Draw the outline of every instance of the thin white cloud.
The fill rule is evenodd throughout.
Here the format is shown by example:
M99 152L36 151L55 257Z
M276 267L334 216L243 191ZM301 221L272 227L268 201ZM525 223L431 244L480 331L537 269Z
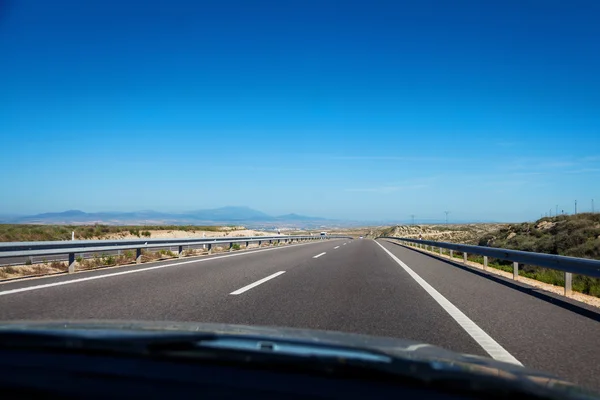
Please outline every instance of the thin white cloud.
M593 162L600 161L600 155L596 155L592 156L588 156L581 158L582 161L587 162Z
M421 157L409 156L336 156L331 158L334 160L341 161L396 161L419 162L446 161L459 160L455 158L434 157L428 156Z
M592 173L596 173L600 172L600 168L583 168L579 169L566 171L563 171L568 174L581 174Z
M427 188L429 187L429 185L423 184L417 184L413 185L388 185L376 187L364 188L349 188L344 191L351 192L361 192L372 193L387 194L402 191L409 191Z
M522 145L522 143L521 142L511 141L498 141L500 142L496 142L495 145L501 147L514 147Z
M559 160L555 161L552 161L539 164L537 167L543 169L548 169L561 168L570 167L578 165L578 163L570 161L564 161Z
M507 187L522 186L531 184L531 182L526 180L502 180L498 181L488 181L483 184L484 186L491 187Z

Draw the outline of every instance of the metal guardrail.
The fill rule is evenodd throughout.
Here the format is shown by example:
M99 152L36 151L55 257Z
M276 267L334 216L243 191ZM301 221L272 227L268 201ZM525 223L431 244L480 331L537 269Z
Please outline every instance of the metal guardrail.
M181 243L227 239L227 237L208 237L204 238L189 238L167 239L147 239L143 238L137 239L98 240L78 240L70 241L66 240L58 241L42 241L20 242L0 242L0 253L7 251L32 250L51 249L61 249L81 247L106 246L115 246L135 244L144 244L146 243L170 245L174 243ZM270 239L291 237L284 235L274 235L272 236L231 237L240 240L266 238Z
M210 255L214 245L228 244L231 252L234 243L245 243L246 247L251 243L257 243L261 245L265 242L293 242L314 241L339 238L351 238L347 236L298 235L294 236L277 235L277 236L193 238L178 239L118 240L63 241L17 242L10 242L0 243L0 259L4 258L61 255L68 254L68 273L75 272L75 254L94 253L100 253L108 251L136 250L136 263L140 264L142 260L142 251L146 249L158 249L168 247L178 247L178 257L183 257L184 246L205 245Z
M444 248L450 250L450 258L453 258L453 251L463 252L463 261L466 265L468 254L474 254L483 256L484 260L483 268L488 268L488 258L492 258L509 261L513 262L513 279L517 279L519 275L519 265L533 265L565 272L565 296L571 295L572 289L572 273L596 277L600 277L600 260L596 260L531 252L498 248L424 240L408 238L392 237L378 237L377 239L390 239L398 241L402 244L414 247L424 248L426 251L430 246L432 252L437 247L441 256Z

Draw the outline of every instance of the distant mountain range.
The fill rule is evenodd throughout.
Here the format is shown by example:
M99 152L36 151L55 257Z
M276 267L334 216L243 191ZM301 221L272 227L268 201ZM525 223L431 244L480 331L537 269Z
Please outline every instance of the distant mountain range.
M191 211L179 214L159 212L150 210L130 212L103 212L89 213L78 210L71 210L54 213L45 213L28 216L10 216L0 217L0 222L4 223L25 224L91 224L96 223L114 225L183 225L187 224L202 225L244 225L248 227L287 227L310 228L337 225L346 225L338 221L323 218L304 216L296 214L289 214L278 216L272 216L257 210L246 207L239 207L230 206L220 208Z

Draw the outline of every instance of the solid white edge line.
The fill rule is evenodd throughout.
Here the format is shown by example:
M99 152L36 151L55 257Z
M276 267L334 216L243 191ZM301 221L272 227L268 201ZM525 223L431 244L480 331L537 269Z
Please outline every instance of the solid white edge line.
M230 254L219 256L192 260L143 268L113 273L111 273L90 277L73 279L64 281L21 288L2 291L0 291L0 296L42 289L52 287L88 281L141 272L183 265L187 264L205 262L218 259L248 255L270 251L281 250L306 245L320 243L316 241L307 243L288 246L248 251L235 254Z
M285 273L287 271L280 271L276 273L275 273L257 281L253 283L243 287L235 291L230 293L230 295L238 295L243 293L255 287L276 277Z
M315 259L320 257L326 254L326 252L322 252L324 253L321 253L317 255L313 256L314 259L315 257Z
M476 341L493 359L513 364L522 366L522 363L520 362L469 318L434 288L430 285L409 267L392 253L378 242L375 241L385 252L409 274L447 313Z

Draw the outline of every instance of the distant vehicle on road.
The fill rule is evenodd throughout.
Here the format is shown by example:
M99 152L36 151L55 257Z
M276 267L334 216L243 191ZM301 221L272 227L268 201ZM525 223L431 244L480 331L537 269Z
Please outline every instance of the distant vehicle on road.
M321 232L320 235L323 239L324 238L327 236L327 232Z
M361 239L363 239L363 236L358 237Z

